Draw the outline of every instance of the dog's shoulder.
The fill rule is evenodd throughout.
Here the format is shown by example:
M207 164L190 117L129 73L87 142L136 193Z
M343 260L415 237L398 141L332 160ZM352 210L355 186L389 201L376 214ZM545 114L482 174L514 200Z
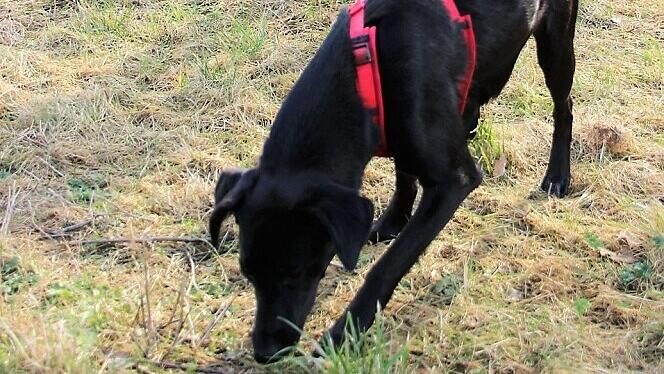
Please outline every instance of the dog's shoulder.
M366 116L355 85L356 75L353 63L352 45L348 34L349 18L347 11L342 10L327 36L294 85L285 99L274 121L268 138L264 146L260 164L262 168L297 170L305 169L318 170L336 170L343 174L343 169L334 166L339 163L350 164L368 159L371 147L377 140L372 127L366 121Z
M368 0L366 7L366 23L374 25L380 23L381 20L387 17L397 17L403 19L420 19L424 17L429 18L435 18L438 23L446 23L445 19L450 19L443 7L441 0L412 0L408 1L394 0Z

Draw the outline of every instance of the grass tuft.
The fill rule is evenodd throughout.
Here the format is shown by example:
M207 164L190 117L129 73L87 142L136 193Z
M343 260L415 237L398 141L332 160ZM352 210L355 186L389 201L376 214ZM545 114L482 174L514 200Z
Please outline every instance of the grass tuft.
M473 139L469 142L469 146L471 153L477 160L485 172L489 174L493 174L496 163L504 153L504 145L498 138L491 120L489 119L481 119L476 130L475 131Z
M325 362L325 372L333 374L356 373L379 373L383 374L394 373L406 373L408 363L409 353L407 344L402 346L392 353L390 338L386 331L385 321L379 311L376 315L375 325L367 332L359 333L352 328L353 324L349 324L349 328L346 329L344 341L341 346L332 348L329 342L324 342L322 349Z

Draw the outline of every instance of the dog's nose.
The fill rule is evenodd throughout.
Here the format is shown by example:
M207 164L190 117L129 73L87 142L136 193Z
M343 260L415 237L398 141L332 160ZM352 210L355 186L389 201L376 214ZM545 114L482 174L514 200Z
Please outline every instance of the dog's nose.
M293 349L299 338L299 334L295 330L289 329L273 330L254 329L252 333L252 340L255 360L260 363L273 363L292 353Z
M256 352L254 352L254 357L255 361L261 364L265 364L269 363L273 361L272 355L266 355Z

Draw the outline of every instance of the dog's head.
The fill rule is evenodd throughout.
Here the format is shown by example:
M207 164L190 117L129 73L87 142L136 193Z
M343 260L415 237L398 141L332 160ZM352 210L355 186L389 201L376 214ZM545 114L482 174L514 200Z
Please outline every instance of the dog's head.
M312 175L294 175L287 178L261 174L258 169L222 171L215 192L216 205L210 220L210 228L213 244L217 247L221 223L230 214L234 214L240 230L240 264L242 272L254 286L257 305L255 321L252 336L255 358L259 361L266 362L284 349L297 343L302 328L315 300L317 287L335 253L347 269L354 269L361 249L367 238L373 217L373 208L370 201L358 195L357 191L329 182Z

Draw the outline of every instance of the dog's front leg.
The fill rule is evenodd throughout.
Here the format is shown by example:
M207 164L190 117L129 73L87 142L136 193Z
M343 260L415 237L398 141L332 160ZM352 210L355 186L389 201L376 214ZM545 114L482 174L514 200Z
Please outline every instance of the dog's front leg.
M473 167L464 173L452 173L443 179L445 183L423 186L423 193L421 202L410 220L388 250L379 260L367 275L365 282L343 315L334 325L329 333L334 344L340 343L343 339L347 315L351 315L357 331L365 331L373 323L378 304L385 307L398 283L414 264L430 243L449 221L460 204L481 182L481 174Z

